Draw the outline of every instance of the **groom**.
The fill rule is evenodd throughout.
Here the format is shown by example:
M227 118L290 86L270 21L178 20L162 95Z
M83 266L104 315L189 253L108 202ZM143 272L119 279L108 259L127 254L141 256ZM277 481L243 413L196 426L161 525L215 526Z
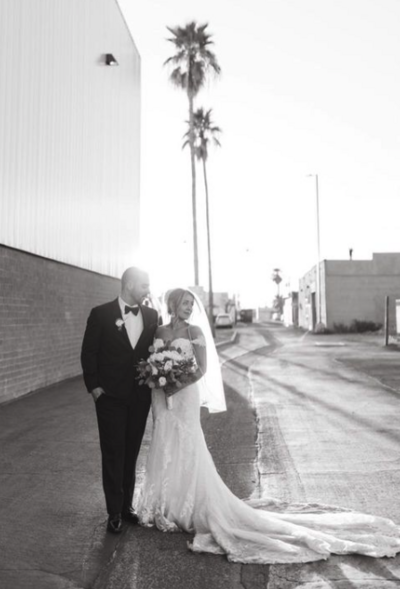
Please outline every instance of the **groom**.
M150 389L146 386L138 386L136 366L141 359L147 359L158 324L158 316L156 311L142 304L149 293L149 278L147 273L132 266L124 272L121 281L121 294L116 300L93 308L88 319L82 345L81 360L85 385L95 402L102 458L102 477L108 515L107 531L118 534L122 529L122 519L131 523L137 523L138 519L132 508L132 501L134 492L136 463L144 432L151 402Z

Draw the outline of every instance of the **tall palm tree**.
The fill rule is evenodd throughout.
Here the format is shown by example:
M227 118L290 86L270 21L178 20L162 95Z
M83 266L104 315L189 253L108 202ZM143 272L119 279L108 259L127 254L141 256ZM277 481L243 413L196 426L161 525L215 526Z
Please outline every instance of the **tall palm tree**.
M218 137L221 132L221 128L215 125L212 120L212 108L206 111L202 108L198 108L193 115L194 146L197 159L202 161L206 203L207 246L208 252L208 267L209 289L209 318L211 327L214 335L213 307L214 309L213 298L212 265L211 246L210 216L209 211L209 195L206 163L208 158L208 149L211 142L216 146L221 147ZM190 144L190 135L191 131L189 123L189 128L184 137L185 141L182 148Z
M280 284L282 281L281 273L281 269L277 268L276 267L273 271L271 278L273 282L277 285L277 296L281 295L280 294Z
M184 27L166 27L173 36L167 40L175 46L176 53L165 61L164 65L168 65L172 67L170 79L173 84L186 92L189 104L189 141L191 162L192 184L193 245L194 263L194 273L195 285L199 286L199 263L197 229L196 190L196 180L194 134L194 99L204 85L209 71L217 75L221 70L215 55L209 48L213 43L210 34L206 31L208 24L199 25L194 21L189 23Z

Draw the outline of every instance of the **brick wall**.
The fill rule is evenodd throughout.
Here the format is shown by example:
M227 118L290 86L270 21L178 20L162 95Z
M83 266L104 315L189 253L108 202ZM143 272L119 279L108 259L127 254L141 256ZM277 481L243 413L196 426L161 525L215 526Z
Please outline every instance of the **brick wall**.
M120 283L118 279L88 271L0 245L0 403L23 395L37 389L76 375L80 374L80 348L88 314L92 307L112 299L118 295Z

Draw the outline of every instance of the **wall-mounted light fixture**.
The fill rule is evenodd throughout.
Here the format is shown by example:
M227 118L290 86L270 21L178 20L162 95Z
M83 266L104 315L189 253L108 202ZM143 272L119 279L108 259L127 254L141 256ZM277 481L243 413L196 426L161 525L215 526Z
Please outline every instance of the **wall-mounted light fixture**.
M115 58L111 53L107 53L106 55L105 53L105 65L110 66L117 66L119 65L117 60Z

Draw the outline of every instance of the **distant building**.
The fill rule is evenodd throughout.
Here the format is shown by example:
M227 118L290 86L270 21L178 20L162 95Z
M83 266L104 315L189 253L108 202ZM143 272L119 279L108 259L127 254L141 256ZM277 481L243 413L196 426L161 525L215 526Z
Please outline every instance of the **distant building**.
M293 326L297 327L299 324L299 313L298 296L298 292L293 291L284 296L283 318L283 322L285 326Z
M390 296L390 304L391 332L395 333L396 329L395 320L395 311L396 299L400 299L400 253L374 253L372 260L325 260L320 263L321 301L318 300L317 277L317 266L313 267L299 282L299 326L309 330L314 330L319 319L318 315L320 310L320 320L328 329L332 329L339 324L349 326L354 320L367 321L383 324L385 313L385 297Z
M228 292L214 292L213 295L213 315L214 319L219 313L228 313L235 324L236 318L238 311L238 305L236 297L230 297ZM209 304L208 293L203 287L199 286L192 286L191 289L195 292L202 302L208 313Z

